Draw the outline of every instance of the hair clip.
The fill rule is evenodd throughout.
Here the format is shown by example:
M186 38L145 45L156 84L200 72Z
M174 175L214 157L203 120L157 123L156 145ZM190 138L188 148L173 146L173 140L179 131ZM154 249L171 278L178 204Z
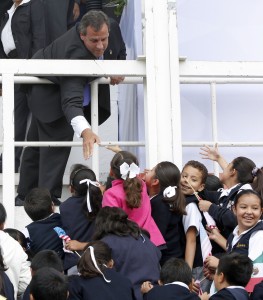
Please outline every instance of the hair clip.
M163 192L163 196L169 198L170 198L176 195L176 190L177 186L168 186Z
M140 168L134 163L133 163L129 166L125 161L120 167L121 178L125 180L127 179L128 174L129 172L129 178L133 178L137 176L135 175L138 175L140 171Z
M259 168L255 167L254 167L252 171L253 172L251 172L253 177L256 177L259 170Z

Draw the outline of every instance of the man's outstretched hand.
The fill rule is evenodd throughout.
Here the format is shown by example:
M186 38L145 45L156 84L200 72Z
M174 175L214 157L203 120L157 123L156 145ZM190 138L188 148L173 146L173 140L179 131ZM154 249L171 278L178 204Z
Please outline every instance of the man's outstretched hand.
M97 135L93 133L91 129L88 128L88 129L83 130L82 134L81 135L83 139L83 153L84 159L87 159L91 157L93 153L94 143L100 144L100 139Z

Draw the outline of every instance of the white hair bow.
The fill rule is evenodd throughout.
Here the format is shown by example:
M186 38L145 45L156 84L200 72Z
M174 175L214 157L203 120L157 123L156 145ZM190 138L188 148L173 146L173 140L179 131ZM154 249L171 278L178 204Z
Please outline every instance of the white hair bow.
M87 197L87 207L89 212L93 212L92 211L90 200L89 189L89 185L91 184L97 187L100 187L100 184L98 182L90 180L91 179L84 179L80 181L79 184L81 184L86 183L88 188L87 194L86 199Z
M168 186L163 192L163 196L166 197L170 198L176 195L176 190L177 186Z
M90 249L91 258L93 263L95 267L103 277L106 282L109 283L111 282L111 280L107 280L104 275L103 273L98 266L96 261L94 251L94 247L92 246L87 247Z
M122 176L120 177L125 180L126 180L126 179L129 172L129 178L133 178L137 176L135 175L138 175L140 171L140 168L134 163L133 163L129 166L125 161L120 167L120 172Z

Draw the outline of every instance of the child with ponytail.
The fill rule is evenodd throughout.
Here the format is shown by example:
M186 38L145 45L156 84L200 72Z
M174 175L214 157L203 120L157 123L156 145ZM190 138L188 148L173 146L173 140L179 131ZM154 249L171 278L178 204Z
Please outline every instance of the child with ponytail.
M149 232L152 242L157 246L164 245L165 241L160 231L154 221L151 215L151 209L150 200L147 191L146 185L143 180L141 180L139 176L140 170L137 158L132 153L125 151L120 151L114 155L110 165L110 175L115 178L112 183L112 187L105 191L103 195L102 206L118 207L123 209L127 214L129 219L137 223L142 228Z

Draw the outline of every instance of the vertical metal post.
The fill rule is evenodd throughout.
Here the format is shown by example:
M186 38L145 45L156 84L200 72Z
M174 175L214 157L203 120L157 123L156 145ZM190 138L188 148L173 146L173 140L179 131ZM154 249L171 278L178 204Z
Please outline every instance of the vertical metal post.
M212 136L214 144L217 143L218 139L217 120L217 110L216 91L216 83L212 82L210 85L211 94L211 98L212 120ZM219 176L219 166L217 162L214 162L214 174L217 176Z
M91 122L92 130L94 133L98 135L98 127L99 129L98 120L98 83L99 82L95 81L91 83ZM97 178L99 178L99 149L95 144L94 147L92 158L92 169L96 175Z
M180 91L179 66L178 40L177 22L176 9L176 0L168 0L169 24L169 29L170 63L170 76L171 84L170 82L171 92L171 97L172 119L172 129L173 151L173 161L178 167L180 170L182 167L182 144L181 121L181 114Z
M14 204L15 192L15 184L14 161L14 74L2 74L3 105L3 158L2 156L3 164L3 204L5 207L7 214L7 218L6 227L14 228L14 224L15 208Z

